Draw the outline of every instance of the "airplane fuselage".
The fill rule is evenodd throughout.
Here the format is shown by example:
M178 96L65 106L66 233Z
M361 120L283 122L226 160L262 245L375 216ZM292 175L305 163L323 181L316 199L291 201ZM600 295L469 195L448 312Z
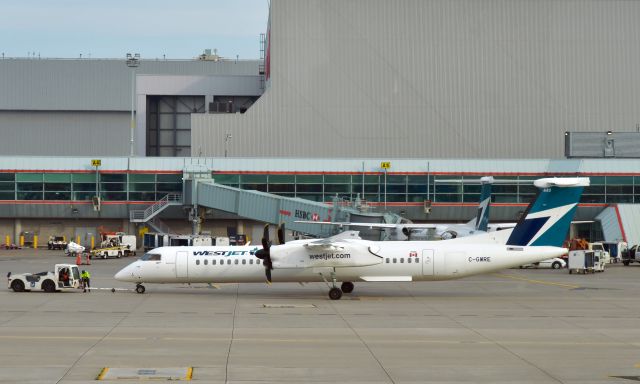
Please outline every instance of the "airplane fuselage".
M373 265L349 266L350 260L359 260L364 257L363 240L353 242L352 246L348 243L340 250L319 253L295 247L296 252L287 254L281 261L273 261L272 282L311 282L324 281L332 271L338 281L421 281L446 280L495 271L560 256L566 252L565 248L551 247L516 247L499 244L454 244L450 241L378 242L364 242L377 261ZM115 276L117 280L139 283L248 283L265 281L265 266L253 254L261 247L162 247L153 250L139 260L126 267ZM325 265L341 263L345 266L339 267L329 267ZM161 255L148 258L147 255ZM277 254L271 257L278 260Z

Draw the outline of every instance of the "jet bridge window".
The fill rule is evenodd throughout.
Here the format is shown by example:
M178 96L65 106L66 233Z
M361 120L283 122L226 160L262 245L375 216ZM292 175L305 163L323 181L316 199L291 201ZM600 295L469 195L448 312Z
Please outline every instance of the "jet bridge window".
M159 254L147 253L140 258L140 260L145 261L160 261L161 259L161 255Z

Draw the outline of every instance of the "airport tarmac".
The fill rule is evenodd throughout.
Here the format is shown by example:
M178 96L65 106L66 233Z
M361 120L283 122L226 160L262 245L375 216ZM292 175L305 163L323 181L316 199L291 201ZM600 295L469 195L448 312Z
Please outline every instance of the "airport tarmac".
M356 283L355 291L339 301L329 301L325 284L228 284L210 287L206 285L147 285L147 292L97 290L49 294L41 292L15 293L7 289L0 290L0 383L71 383L94 382L106 366L112 373L122 369L188 369L193 381L212 383L427 383L625 383L640 377L640 266L613 265L600 275L569 275L566 270L507 270L500 273L445 282L395 283ZM0 273L40 272L52 268L56 262L73 262L60 251L2 250L0 254ZM82 266L92 273L92 286L103 288L133 288L132 284L116 282L112 275L134 259L94 260L91 266ZM132 382L125 379L105 382Z

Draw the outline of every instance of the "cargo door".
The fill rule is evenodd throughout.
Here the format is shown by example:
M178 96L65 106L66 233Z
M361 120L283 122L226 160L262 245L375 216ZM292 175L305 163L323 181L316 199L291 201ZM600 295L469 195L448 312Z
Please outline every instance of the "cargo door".
M432 250L423 250L422 253L422 257L423 261L422 265L423 273L424 276L432 276L434 273L434 251Z
M179 278L184 278L188 277L188 252L184 251L178 251L176 254L176 277Z

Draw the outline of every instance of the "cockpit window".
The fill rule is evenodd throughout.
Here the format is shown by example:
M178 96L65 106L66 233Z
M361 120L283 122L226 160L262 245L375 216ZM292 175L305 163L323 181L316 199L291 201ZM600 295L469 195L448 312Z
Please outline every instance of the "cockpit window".
M161 259L161 254L147 253L146 254L142 256L140 260L147 261L160 261Z

